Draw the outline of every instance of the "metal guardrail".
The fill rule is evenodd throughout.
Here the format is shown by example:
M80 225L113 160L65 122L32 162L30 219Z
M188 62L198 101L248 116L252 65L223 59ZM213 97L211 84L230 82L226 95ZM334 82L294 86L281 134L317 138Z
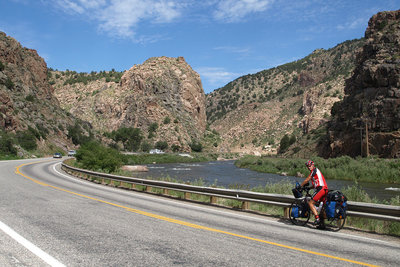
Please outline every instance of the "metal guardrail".
M190 185L161 181L128 177L96 172L73 167L62 162L62 168L65 172L84 179L91 180L100 180L101 184L115 185L112 181L120 182L120 187L126 187L129 183L134 190L137 185L145 186L147 192L151 192L153 187L163 189L163 194L168 195L168 190L184 192L184 199L190 199L190 194L196 194L210 196L210 204L216 204L218 198L234 199L242 202L242 209L247 210L250 202L279 206L285 209L284 213L287 217L290 205L296 199L292 196L286 195L262 193L240 190L225 189ZM377 204L358 202L348 201L348 207L347 216L371 218L380 220L400 222L400 206L396 206ZM106 180L109 180L107 184Z

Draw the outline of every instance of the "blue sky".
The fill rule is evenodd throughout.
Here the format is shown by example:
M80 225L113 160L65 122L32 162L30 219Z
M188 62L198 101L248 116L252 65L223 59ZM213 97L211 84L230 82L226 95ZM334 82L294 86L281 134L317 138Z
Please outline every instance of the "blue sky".
M13 37L24 46L37 50L40 56L44 58L49 67L60 70L74 70L80 72L111 70L123 71L152 57L164 56L173 57L183 56L193 69L200 74L205 92L208 93L241 76L273 67L302 58L318 48L328 49L344 41L363 37L370 17L380 11L400 9L399 0L221 0L34 0L0 0L0 30Z

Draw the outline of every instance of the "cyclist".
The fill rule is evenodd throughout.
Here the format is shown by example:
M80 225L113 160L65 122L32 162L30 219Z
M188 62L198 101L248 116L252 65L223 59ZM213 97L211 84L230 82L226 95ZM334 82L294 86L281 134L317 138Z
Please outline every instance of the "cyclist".
M319 226L322 225L321 221L318 214L317 210L315 206L315 202L322 201L326 198L325 197L328 192L328 187L324 177L318 168L315 167L313 161L310 160L305 163L306 167L310 170L310 173L306 179L302 182L301 187L309 183L310 179L312 183L312 185L315 190L314 194L312 195L312 199L308 202L311 210L315 217L315 221L314 224Z

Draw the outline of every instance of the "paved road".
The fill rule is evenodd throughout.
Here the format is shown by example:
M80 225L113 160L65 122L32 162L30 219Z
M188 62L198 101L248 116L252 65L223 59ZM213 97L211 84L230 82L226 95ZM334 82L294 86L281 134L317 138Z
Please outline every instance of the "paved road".
M398 266L400 261L400 239L372 235L366 236L346 231L337 233L317 230L310 227L295 226L284 220L278 220L264 216L213 207L94 184L64 174L60 169L60 160L46 159L17 161L0 161L0 266L151 266L169 266L173 265L196 266L318 266L368 265Z

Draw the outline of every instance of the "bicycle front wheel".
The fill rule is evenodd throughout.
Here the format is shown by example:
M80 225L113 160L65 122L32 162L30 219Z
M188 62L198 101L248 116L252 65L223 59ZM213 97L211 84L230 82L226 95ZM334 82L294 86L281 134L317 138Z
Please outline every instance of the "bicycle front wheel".
M295 203L292 203L289 209L289 217L291 222L296 225L303 226L309 221L310 217L310 210L307 208L303 209L304 204L303 203L299 203L293 202Z
M346 220L346 211L341 207L340 207L334 218L327 219L325 225L331 229L329 230L336 231L334 232L338 231L343 228Z

